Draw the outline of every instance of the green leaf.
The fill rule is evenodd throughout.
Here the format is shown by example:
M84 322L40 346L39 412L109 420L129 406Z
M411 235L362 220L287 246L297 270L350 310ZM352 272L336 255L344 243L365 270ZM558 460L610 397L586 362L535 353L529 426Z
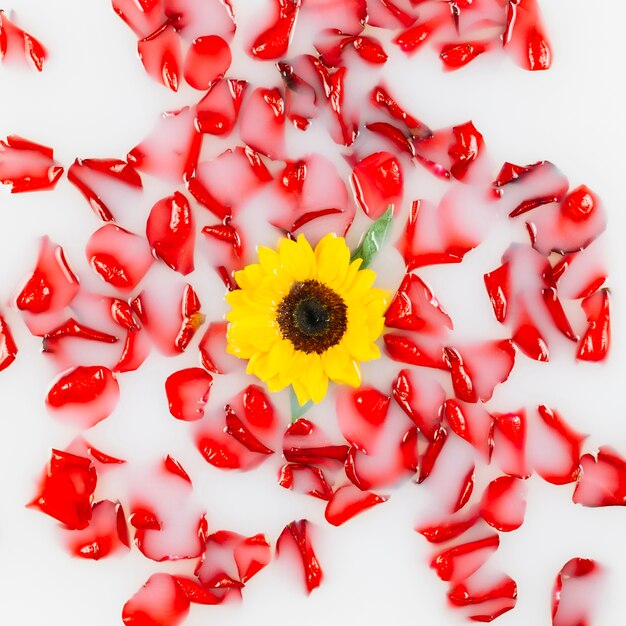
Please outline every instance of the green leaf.
M367 268L384 243L389 233L393 216L393 205L389 205L385 213L369 227L359 245L352 254L351 262L359 258L364 259L361 268Z
M309 401L303 405L300 404L294 391L292 386L290 389L290 396L291 414L291 418L292 424L299 419L308 412L313 405L313 401Z

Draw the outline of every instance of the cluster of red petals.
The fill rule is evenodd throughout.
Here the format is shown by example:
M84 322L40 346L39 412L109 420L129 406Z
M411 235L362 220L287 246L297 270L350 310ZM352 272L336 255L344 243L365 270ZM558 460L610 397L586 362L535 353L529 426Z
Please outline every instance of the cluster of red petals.
M85 243L86 261L102 282L97 293L84 287L66 259L62 247L44 237L36 264L16 292L13 304L57 371L45 398L52 415L87 430L116 411L122 375L140 368L152 349L170 357L197 350L197 366L174 370L164 382L163 400L177 426L187 428L198 452L209 465L224 471L250 470L280 455L279 485L317 500L327 522L335 527L388 500L391 488L409 479L438 491L438 515L417 529L436 548L430 566L449 585L448 602L475 621L488 622L516 606L516 581L491 566L502 533L516 531L524 522L526 481L533 474L554 485L572 485L574 502L590 507L626 505L626 460L610 448L584 452L584 437L548 406L494 411L489 403L521 358L547 362L555 345L571 346L571 356L581 361L603 361L610 352L611 302L597 241L607 222L600 199L584 185L576 187L549 161L522 166L506 162L495 174L482 133L471 122L434 130L402 105L382 82L369 87L362 102L355 100L352 62L378 67L389 55L369 27L395 31L392 43L411 55L429 39L447 70L462 67L483 53L504 47L527 70L548 69L551 55L535 0L456 0L275 0L245 51L259 62L276 61L277 86L262 87L229 75L236 18L227 0L113 0L113 8L135 33L139 55L148 74L175 92L184 81L201 94L194 104L162 115L151 133L121 159L76 158L66 176L103 223ZM251 383L216 410L207 407L221 380L242 373L243 363L225 353L227 323L205 320L201 298L191 282L196 269L209 265L228 290L237 288L232 274L252 259L249 204L273 206L264 228L289 237L303 233L313 242L328 232L347 233L358 211L375 221L392 205L410 207L397 248L407 271L386 313L385 354L398 364L398 373L388 388L341 389L335 398L339 434L331 437L305 416L288 425L264 389ZM312 543L316 528L305 518L287 524L277 540L209 528L210 516L194 504L192 478L170 454L148 473L160 487L115 500L98 499L98 477L121 469L126 462L96 449L79 437L63 450L54 450L32 505L62 524L71 553L94 560L134 548L155 562L181 560L189 563L188 574L155 573L123 608L123 622L132 626L181 624L193 604L213 605L239 598L248 581L277 555L296 559L308 592L321 585L323 574ZM496 215L520 224L524 239L506 249L499 266L484 275L485 297L502 329L497 339L458 341L453 320L419 272L426 266L459 263L488 236ZM0 181L16 192L52 189L64 171L48 148L11 135L0 146ZM344 153L348 173L318 153L288 158L288 140L322 124ZM153 177L171 186L152 206L140 230L125 223L124 202L133 202ZM0 12L0 53L21 44L41 70L44 51ZM440 200L408 197L405 182L415 168L446 187ZM313 52L291 56L289 48L299 23L325 24L313 36ZM573 579L584 579L594 568L579 558L561 570L555 593L564 599ZM0 317L0 371L14 361L17 350L7 323ZM212 136L236 142L216 155L205 150ZM554 625L566 626L563 608L554 602Z

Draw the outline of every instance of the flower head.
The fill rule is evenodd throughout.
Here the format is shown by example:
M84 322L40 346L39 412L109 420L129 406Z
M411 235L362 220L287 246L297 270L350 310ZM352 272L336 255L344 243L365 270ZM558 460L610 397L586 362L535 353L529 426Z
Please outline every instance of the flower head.
M227 317L229 324L227 335L228 352L248 361L247 372L266 382L270 391L278 391L291 385L300 403L321 401L326 394L329 381L358 387L361 382L360 362L380 358L380 351L375 343L384 328L384 314L388 304L388 293L373 286L377 274L370 269L361 269L362 259L350 260L350 251L343 238L328 233L313 249L304 236L300 235L297 240L283 239L276 250L264 247L258 249L258 263L249 265L234 275L240 289L229 293L226 298L231 307Z

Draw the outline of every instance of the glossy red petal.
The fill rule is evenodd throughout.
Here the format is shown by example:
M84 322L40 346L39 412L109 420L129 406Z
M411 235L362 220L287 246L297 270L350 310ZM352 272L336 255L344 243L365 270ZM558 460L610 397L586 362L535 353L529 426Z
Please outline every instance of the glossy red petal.
M152 264L153 260L148 244L143 238L113 224L107 224L96 231L88 240L86 248L86 256L93 269L102 277L104 281L123 291L129 291L135 289Z
M161 0L112 0L113 9L120 18L125 21L138 37L146 37L158 29L164 21L163 6Z
M462 581L478 570L499 547L499 537L496 533L480 539L456 545L443 551L436 555L431 562L431 566L443 581Z
M440 523L422 526L415 530L422 535L431 543L443 543L455 539L474 526L480 517L478 506L466 512L456 514Z
M222 79L214 82L211 86L209 91L196 106L196 126L200 132L221 136L230 134L237 120L243 99L248 83L242 80Z
M46 190L54 189L64 170L56 162L53 157L53 151L49 148L14 135L10 135L4 141L0 140L0 183L11 186L11 193L15 193Z
M218 36L214 35L208 35L194 39L185 59L184 70L184 77L188 84L198 90L206 91L216 81L222 78L230 66L232 59L232 55L228 43Z
M472 581L473 577L453 585L448 593L449 603L455 607L472 607L468 615L469 619L484 623L489 623L515 607L517 600L517 584L508 575L489 582L481 581Z
M469 403L453 399L447 399L442 406L442 415L444 420L450 427L454 433L469 443L482 454L486 461L490 461L493 447L493 418L481 403Z
M195 233L193 214L187 198L181 192L175 192L174 195L159 200L152 208L146 226L146 235L155 255L166 263L172 269L185 275L193 271L194 267L194 255Z
M519 0L519 2L509 3L508 10L506 28L503 39L506 48L511 50L517 63L525 69L532 71L548 70L552 62L552 53L550 44L546 36L539 10L537 0Z
M80 192L86 199L97 216L104 221L116 221L112 208L117 203L120 190L142 190L142 181L140 175L133 166L124 161L117 159L76 159L67 171L67 178Z
M451 70L455 70L465 66L481 54L489 50L490 46L489 42L485 41L467 41L469 42L445 44L441 49L440 57L446 69Z
M288 427L283 438L283 455L288 462L306 464L337 469L337 464L344 465L350 447L344 444L334 445L326 434L317 426L308 420L300 418Z
M556 578L552 593L552 626L591 626L594 607L597 603L599 592L599 587L602 580L602 569L594 560L577 557L568 561L559 572Z
M85 428L89 428L109 416L117 404L119 397L119 384L110 370L101 366L78 366L63 373L53 382L46 396L46 404L54 414L69 422Z
M47 56L47 51L39 40L20 28L9 19L4 11L0 10L0 60L19 63L25 60L29 62L37 71L41 72Z
M470 121L463 125L457 126L452 129L454 141L447 150L451 160L451 166L450 171L453 176L459 180L465 179L469 169L479 156L483 148L484 144L483 136Z
M287 489L328 501L332 496L332 490L323 472L320 468L306 465L289 463L283 466L280 470L278 481L280 486Z
M351 179L355 200L364 213L374 220L378 219L387 209L391 204L399 208L403 195L403 176L399 161L395 156L387 152L377 152L363 159L354 167Z
M334 526L338 526L343 524L364 511L386 501L388 496L380 496L371 492L363 491L353 485L346 485L336 490L326 506L325 515L327 521Z
M611 342L610 295L608 289L603 289L584 299L582 305L587 318L588 327L578 346L577 356L579 360L598 362L603 360L607 357Z
M227 41L231 41L236 30L235 17L232 5L230 0L204 0L200 3L196 0L162 0L164 5L165 13L175 24L177 30L183 39L191 43L197 38L210 34L218 36Z
M11 365L17 356L18 350L9 327L1 315L0 318L0 372Z
M301 562L305 583L308 593L310 593L321 584L323 577L323 571L315 553L311 540L310 523L304 519L289 523L278 538L276 547L277 555L295 549Z
M138 53L146 71L152 78L175 92L178 91L182 65L182 58L179 37L173 25L166 22L157 30L138 42Z
M250 95L242 107L240 118L240 131L241 139L252 149L273 159L283 159L285 155L285 103L280 91L276 89L257 88Z
M128 533L124 513L120 503L104 500L93 505L92 514L88 527L82 530L75 530L68 534L67 541L68 548L73 555L82 558L96 560L106 557L128 546Z
M512 476L527 478L530 474L526 457L526 443L527 419L524 409L516 412L500 414L494 412L493 449L493 462L504 472Z
M170 375L165 382L165 388L170 412L175 418L185 421L194 421L200 419L204 416L204 410L212 384L212 376L202 368L193 367L181 370Z
M526 507L526 483L520 479L510 476L502 476L490 482L482 497L480 508L480 515L489 525L502 532L509 532L517 529L523 524Z
M93 494L95 490L97 481L96 470L89 459L66 452L53 449L40 489L39 493L30 504L50 516L56 519L71 529L83 529L87 527L92 517Z
M575 490L573 496L574 503L589 507L616 506L626 506L626 460L609 447L601 447L596 454L584 454L580 460L580 469Z
M189 611L190 602L186 594L176 581L170 574L158 573L152 575L140 590L123 606L122 619L126 626L178 626L183 623Z
M256 57L262 60L270 60L277 59L285 55L287 51L293 27L301 5L301 0L274 0L276 17L271 25L257 36L251 46L251 54Z

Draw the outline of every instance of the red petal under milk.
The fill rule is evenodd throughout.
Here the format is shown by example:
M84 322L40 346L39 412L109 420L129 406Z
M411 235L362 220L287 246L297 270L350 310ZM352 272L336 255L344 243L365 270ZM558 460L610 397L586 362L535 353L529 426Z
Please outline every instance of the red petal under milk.
M16 358L18 350L9 327L1 315L0 318L0 372L11 365Z
M323 472L320 468L306 465L289 463L283 466L280 471L278 481L280 486L298 493L309 495L327 501L332 497L332 490Z
M194 367L178 371L170 375L165 382L165 389L168 400L169 411L175 418L185 421L194 421L200 419L204 416L204 410L212 384L212 376L202 368Z
M138 41L138 53L146 71L152 78L175 92L179 89L182 60L179 37L173 25L165 22L159 29L143 39Z
M207 91L215 81L222 78L230 66L232 57L229 45L220 36L208 35L195 39L192 43L185 60L184 69L184 77L188 84L194 88L203 91Z
M590 559L576 557L567 562L557 575L552 594L552 626L591 626L594 607L596 603L602 576L602 570L596 562Z
M626 460L611 448L606 446L600 448L596 454L586 454L581 457L578 481L573 496L574 503L589 507L618 506L626 506Z
M577 359L587 361L602 361L607 357L611 341L610 298L609 289L603 289L583 300L582 307L587 318L588 327L578 346Z
M502 476L489 483L482 497L480 508L480 515L490 526L502 532L509 532L515 530L523 524L526 507L526 484L521 479L509 476Z
M443 581L461 581L469 577L481 567L497 549L499 545L499 537L496 533L481 539L453 546L436 555L431 562L431 566Z
M126 626L180 626L189 612L190 601L184 591L170 574L158 573L152 575L140 590L123 606L122 619Z
M276 550L278 557L282 553L295 549L300 559L304 577L305 584L309 594L322 583L323 571L315 554L310 535L310 523L304 519L288 523L277 540Z
M11 193L47 190L54 189L63 172L63 167L59 166L54 159L52 149L15 135L9 135L4 141L0 140L0 183L11 186Z
M399 207L402 201L403 191L403 177L399 162L395 156L387 152L379 152L368 156L360 161L353 170L351 181L356 202L368 217L374 220L378 219L387 209L391 205Z
M41 72L47 56L46 48L34 37L14 24L7 16L5 12L0 9L0 60L19 63L25 60L29 62L37 71Z

